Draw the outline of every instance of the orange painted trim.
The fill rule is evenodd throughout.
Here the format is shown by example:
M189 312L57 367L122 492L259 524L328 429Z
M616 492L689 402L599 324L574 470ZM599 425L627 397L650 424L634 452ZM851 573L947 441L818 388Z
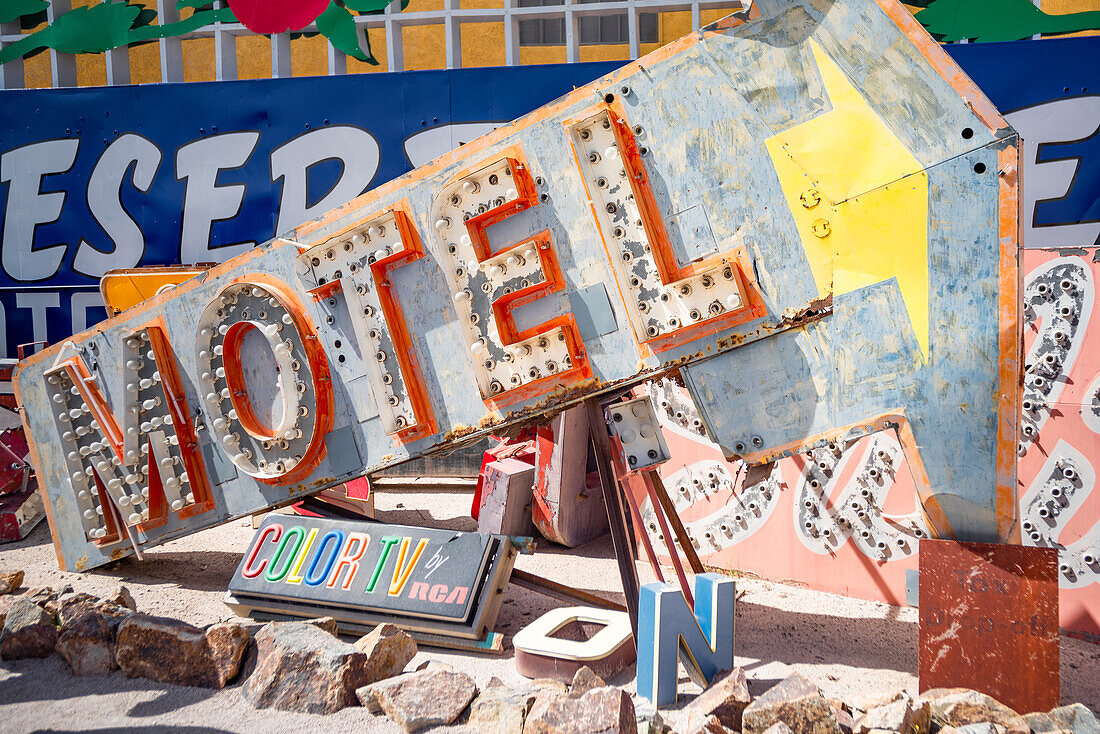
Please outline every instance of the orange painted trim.
M201 452L178 369L178 363L168 339L163 317L158 317L144 327L160 373L162 388L169 401L168 408L173 420L173 425L194 503L178 511L177 515L182 519L190 518L214 509L215 503L206 467ZM144 523L136 527L141 530L146 530ZM152 519L152 505L150 505L150 519ZM150 498L154 492L150 486ZM151 450L148 457L153 461ZM149 472L150 481L153 475ZM159 469L157 475L159 482Z
M103 509L103 515L106 533L103 538L94 539L89 541L96 547L102 547L120 542L124 538L123 527L123 521L98 472L93 471L92 478L100 501L100 505Z
M743 246L679 267L645 169L638 144L631 128L625 119L625 111L619 101L594 105L562 121L567 131L578 123L603 113L608 115L648 241L662 284L666 285L726 264L732 268L743 303L741 308L723 313L718 317L683 325L669 333L652 337L637 332L632 319L628 321L642 357L649 357L767 315L767 308L756 288L747 251ZM603 229L587 178L580 175L591 214L609 263L616 259ZM620 297L625 304L633 300L615 268L611 268ZM583 171L578 148L572 136L567 133L577 170Z
M743 454L739 458L747 464L754 465L763 464L783 459L832 442L843 443L846 437L856 434L864 436L883 431L894 430L910 470L919 499L922 513L933 538L955 539L955 534L933 490L921 457L919 448L903 407L891 411L869 419L833 429L767 450Z
M325 284L308 290L314 302L320 302L332 297L341 290L339 278Z
M1010 127L999 112L975 83L942 48L906 7L896 0L873 0L924 57L937 73L963 98L974 113L989 130L994 132Z
M60 362L59 366L67 375L77 389L93 417L100 425L100 429L115 455L121 462L123 458L122 432L119 427L114 415L107 407L102 393L92 380L90 372L80 356L76 356ZM89 539L94 546L101 547L120 542L122 519L117 517L117 510L97 471L93 468L92 478L99 495L107 532L103 538Z
M313 434L301 461L287 473L273 478L254 477L257 481L274 486L284 486L298 482L311 474L328 453L324 439L334 424L334 396L326 353L321 346L317 331L304 306L289 285L275 277L262 273L253 272L239 276L231 282L238 284L249 284L262 286L279 299L283 307L291 317L301 339L310 370L315 396L317 414ZM223 348L223 362L225 362L225 352Z
M409 200L405 198L393 205L358 218L310 248L320 247L386 214L392 214L404 249L372 263L369 267L378 293L383 315L395 346L396 355L409 398L416 416L416 422L393 433L395 444L406 444L437 433L438 428L428 391L400 301L390 281L390 275L399 268L412 263L426 256L421 238L413 220ZM310 291L316 301L323 300L339 290L339 281L335 280Z
M255 413L251 403L243 372L241 353L243 341L249 332L256 330L255 324L243 321L235 323L229 327L223 339L223 361L227 385L230 392L230 401L238 416L238 420L246 432L261 440L269 441L276 438L274 428L263 425Z
M440 190L446 190L456 182L503 159L507 160L518 194L517 198L469 219L464 223L478 263L530 244L537 247L544 280L501 297L491 304L499 336L505 347L549 332L558 327L562 329L571 365L569 369L547 375L496 395L481 395L484 404L495 410L544 395L559 387L564 387L592 378L592 369L576 321L571 313L554 318L523 331L517 330L512 311L565 288L565 281L548 229L494 252L487 237L487 228L539 204L535 183L521 147L516 144L495 157L456 174Z
M999 180L999 218L1000 258L998 292L999 314L999 380L998 391L996 469L997 478L995 508L998 537L1004 543L1019 543L1021 539L1017 485L1017 453L1022 377L1021 369L1023 343L1020 318L1023 294L1019 241L1020 223L1018 206L1019 188L1019 148L1014 144L1001 149L998 158Z

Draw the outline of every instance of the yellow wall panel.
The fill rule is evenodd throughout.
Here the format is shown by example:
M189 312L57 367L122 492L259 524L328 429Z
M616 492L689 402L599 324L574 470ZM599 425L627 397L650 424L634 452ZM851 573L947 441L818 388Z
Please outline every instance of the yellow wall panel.
M80 54L75 57L78 86L93 86L106 85L107 81L106 70L106 65L104 54Z
M271 42L268 36L241 36L236 39L237 75L239 79L248 79L271 78Z

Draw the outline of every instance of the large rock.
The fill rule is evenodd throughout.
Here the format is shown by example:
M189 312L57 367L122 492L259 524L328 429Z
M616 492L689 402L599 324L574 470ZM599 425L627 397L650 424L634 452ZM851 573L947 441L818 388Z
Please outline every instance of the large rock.
M1046 713L1033 713L1025 714L1024 718L1036 734L1056 734L1060 732L1065 732L1073 734L1100 734L1100 722L1090 709L1082 704L1077 703L1070 705L1056 708Z
M112 632L116 633L122 621L134 613L131 609L86 593L79 592L65 594L57 598L56 603L59 625L63 632L73 626L76 622L89 613L94 613L102 618L110 627Z
M686 722L689 729L701 727L709 717L714 716L723 726L736 731L742 731L742 715L745 709L751 702L746 676L743 668L736 668L732 671L719 674L709 687L684 708Z
M117 670L115 637L114 633L104 616L95 612L88 612L61 633L56 646L57 653L70 665L74 674L79 676L98 675L105 675Z
M335 637L339 634L337 619L329 616L304 620L304 623L318 628Z
M959 728L969 725L990 722L1003 726L1008 734L1030 734L1030 726L1020 714L990 696L965 688L932 689L921 694L920 701L929 703L932 720L941 727L948 725Z
M257 656L255 668L242 689L242 694L254 707L313 713L331 713L357 704L355 689L365 685L368 679L368 656L353 645L341 641L322 629L304 622L273 622L264 626L255 638Z
M560 694L583 695L567 688L563 683L550 679L535 680L527 685L514 689L509 688L498 679L492 678L480 694L470 705L470 713L467 726L483 734L520 734L527 714L539 694L548 691Z
M925 701L918 703L906 696L902 696L891 702L871 708L855 722L854 730L855 734L867 734L874 730L888 730L910 734L925 734L929 731L931 716L930 705Z
M21 570L10 571L12 570L0 570L0 595L10 593L16 591L21 585L24 578L24 572Z
M373 712L382 711L395 723L407 732L413 732L432 727L449 725L457 718L478 693L477 685L466 673L431 668L405 674L365 686L355 692L361 703Z
M392 624L386 623L380 625L354 643L355 647L368 656L366 685L403 673L405 667L417 652L417 644L412 637Z
M216 624L204 630L177 620L138 613L133 613L121 623L118 629L116 658L119 666L128 677L141 677L181 685L214 688L222 688L237 675L249 640L247 632L238 625L223 623Z
M637 734L637 723L632 700L626 692L616 687L605 687L592 690L579 697L546 692L537 697L526 718L523 730L523 734Z
M58 637L58 631L52 615L29 599L21 599L12 604L6 615L0 637L0 659L38 658L46 657L53 653Z
M57 617L57 600L62 596L74 591L72 586L67 584L60 587L55 588L47 586L42 586L31 588L23 598L32 601L54 617Z
M877 707L886 705L902 698L911 698L907 692L902 690L890 692L875 692L849 695L845 697L845 706L853 716L857 716Z
M774 686L748 705L742 713L742 733L747 734L761 734L778 722L783 722L796 734L842 734L840 725L832 708L815 685L805 677L796 672Z

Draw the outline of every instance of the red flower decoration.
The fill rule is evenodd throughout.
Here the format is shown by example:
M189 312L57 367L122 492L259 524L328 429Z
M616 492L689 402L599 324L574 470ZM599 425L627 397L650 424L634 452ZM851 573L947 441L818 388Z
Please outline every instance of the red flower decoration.
M237 19L252 32L263 34L272 34L300 30L315 20L329 6L329 0L229 0L229 5Z

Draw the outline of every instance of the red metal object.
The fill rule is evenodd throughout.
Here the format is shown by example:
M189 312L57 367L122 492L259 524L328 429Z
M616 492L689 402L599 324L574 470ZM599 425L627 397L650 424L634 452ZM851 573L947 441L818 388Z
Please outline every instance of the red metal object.
M921 690L945 687L967 687L987 694L1019 712L1046 711L1059 704L1058 554L1055 549L923 539L920 545L920 575L919 686Z
M22 539L45 516L43 503L37 492L38 485L30 466L24 462L29 450L22 427L0 431L0 542L9 542Z
M476 520L479 516L482 494L487 466L494 461L505 458L516 458L532 465L536 464L534 443L535 435L535 429L524 429L515 439L493 438L501 442L496 446L492 447L484 452L481 466L471 505L471 516Z

